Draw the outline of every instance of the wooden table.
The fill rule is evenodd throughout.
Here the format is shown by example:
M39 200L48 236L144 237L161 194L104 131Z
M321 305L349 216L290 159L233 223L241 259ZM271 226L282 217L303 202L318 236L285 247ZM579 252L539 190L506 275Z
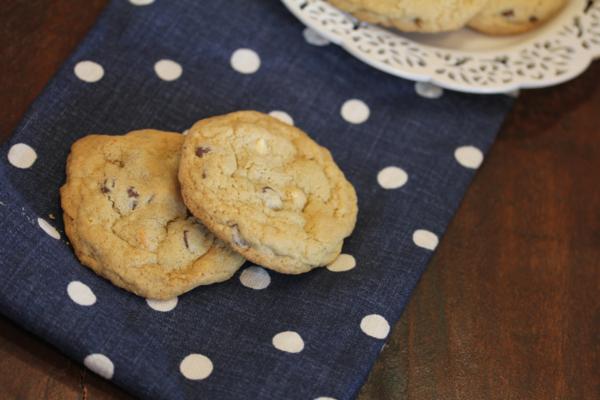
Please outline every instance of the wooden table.
M600 389L600 62L596 62L581 78L558 87L522 93L500 133L496 143L469 190L403 316L359 397L363 400L408 399L595 399ZM106 0L3 0L0 21L0 138L5 140L39 92L95 21ZM0 397L8 399L130 399L129 395L81 367L39 339L0 316Z

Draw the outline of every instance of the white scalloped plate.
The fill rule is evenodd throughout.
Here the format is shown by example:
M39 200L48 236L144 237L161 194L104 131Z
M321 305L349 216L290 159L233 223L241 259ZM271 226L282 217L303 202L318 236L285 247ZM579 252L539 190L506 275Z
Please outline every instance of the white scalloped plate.
M412 34L397 32L359 21L322 0L282 0L289 10L306 25L329 40L341 46L357 58L378 69L397 76L416 81L427 81L448 89L473 93L504 93L523 88L537 88L555 85L571 79L582 73L594 59L600 57L600 0L571 0L559 15L541 27L526 34L503 37L487 36L468 29L442 34Z

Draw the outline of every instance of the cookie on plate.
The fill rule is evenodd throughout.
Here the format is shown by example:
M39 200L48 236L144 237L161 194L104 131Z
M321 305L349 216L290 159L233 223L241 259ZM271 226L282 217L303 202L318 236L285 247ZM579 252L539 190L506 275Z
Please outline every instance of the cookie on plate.
M335 6L342 10L350 13L360 20L409 32L439 32L455 30L464 27L484 6L489 0L328 0Z
M140 130L121 136L89 135L73 143L67 164L67 181L61 189L61 204L64 211L65 229L77 256L81 262L116 285L144 297L155 299L168 299L190 290L197 286L223 281L232 276L244 262L243 258L214 236L194 218L190 216L181 198L177 176L183 135L152 130Z
M357 197L354 189L334 161L329 151L312 140L301 130L262 113L250 111L242 111L199 121L190 129L183 146L179 174L184 201L192 213L196 216L213 232L249 260L282 273L298 274L332 262L340 253L344 239L351 234L355 225L357 213Z
M559 12L567 2L567 0L492 0L469 22L468 26L481 32L493 35L502 35L522 33L535 28L547 21Z

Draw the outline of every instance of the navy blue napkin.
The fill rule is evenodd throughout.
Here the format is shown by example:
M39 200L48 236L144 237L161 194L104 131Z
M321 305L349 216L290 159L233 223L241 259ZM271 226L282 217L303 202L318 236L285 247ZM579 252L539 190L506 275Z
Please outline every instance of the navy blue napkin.
M509 96L471 96L402 80L372 69L303 27L278 0L178 0L113 0L91 32L29 110L11 139L1 148L0 177L0 312L106 378L141 398L172 399L314 399L319 397L354 398L415 286L511 104ZM243 109L269 112L303 129L330 151L358 192L360 210L356 230L344 245L343 254L333 265L299 276L285 276L250 265L225 283L199 288L170 302L151 302L120 290L78 263L64 233L58 191L65 178L65 162L71 143L89 133L121 134L144 127L183 132L198 119Z

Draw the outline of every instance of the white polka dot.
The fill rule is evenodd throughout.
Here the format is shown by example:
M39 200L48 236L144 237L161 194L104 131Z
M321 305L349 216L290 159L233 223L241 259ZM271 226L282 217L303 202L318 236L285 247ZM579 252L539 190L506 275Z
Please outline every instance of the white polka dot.
M151 4L155 1L153 0L129 0L130 3L137 6L143 6Z
M357 99L351 99L344 103L341 109L341 115L343 119L350 123L355 124L359 124L363 123L368 120L370 114L370 110L368 106L362 101Z
M418 246L426 249L433 250L438 246L439 240L437 235L427 230L419 229L414 232L412 238L414 243Z
M9 150L7 157L11 165L12 165L18 168L25 169L29 168L33 165L37 158L37 155L34 149L30 146L26 144L22 143L17 143L12 146Z
M336 399L332 397L322 396L320 397L318 397L313 400L336 400Z
M256 266L252 266L245 269L240 275L240 281L243 286L253 289L258 290L264 289L268 287L271 281L269 273L264 269L260 267Z
M312 29L308 27L304 29L303 34L304 38L306 41L308 43L315 46L325 46L331 43L330 42L330 41Z
M269 112L269 115L281 121L290 125L294 125L294 122L292 117L287 113L283 111L276 110Z
M188 379L193 380L201 380L205 379L210 376L213 370L213 364L211 360L207 357L201 354L190 354L183 359L180 364L180 371L183 376Z
M257 53L253 50L245 48L242 48L235 51L231 56L230 63L233 69L240 73L245 74L251 74L256 72L259 68L261 63L260 58Z
M90 83L98 82L104 75L104 71L103 67L99 64L95 62L91 61L81 61L76 64L74 68L74 72L77 77L83 81Z
M166 300L162 300L146 299L148 306L154 310L161 312L168 312L172 310L177 306L178 302L178 298L177 297L170 299Z
M97 353L91 354L85 357L84 361L84 365L89 369L100 376L106 379L111 379L114 374L114 366L111 360L106 356L102 354Z
M428 82L415 82L415 90L418 95L425 98L433 99L440 98L443 94L443 89L438 86Z
M61 238L61 236L57 230L45 220L41 218L37 219L38 224L43 231L53 238L57 240Z
M67 292L72 301L82 306L90 306L96 303L96 297L92 290L88 286L83 283L79 281L73 281L68 284L67 288Z
M386 319L380 315L376 314L372 314L364 317L361 321L360 325L361 329L366 335L379 339L385 339L389 333L390 329L390 326Z
M286 352L293 353L298 353L302 351L304 347L304 342L300 335L296 332L292 331L285 331L277 334L273 337L272 342L273 346L279 350Z
M477 148L473 146L463 146L456 149L454 154L457 161L464 167L472 169L476 169L480 166L483 161L483 153Z
M396 189L401 187L405 185L408 180L408 176L406 172L402 169L394 166L390 166L383 169L378 173L377 180L380 186L386 189Z
M334 272L342 272L350 270L356 267L356 260L352 255L348 254L342 253L330 264L327 267L328 270Z
M166 59L162 59L155 63L154 69L159 78L165 81L173 81L179 78L182 74L182 69L181 65L174 61Z

